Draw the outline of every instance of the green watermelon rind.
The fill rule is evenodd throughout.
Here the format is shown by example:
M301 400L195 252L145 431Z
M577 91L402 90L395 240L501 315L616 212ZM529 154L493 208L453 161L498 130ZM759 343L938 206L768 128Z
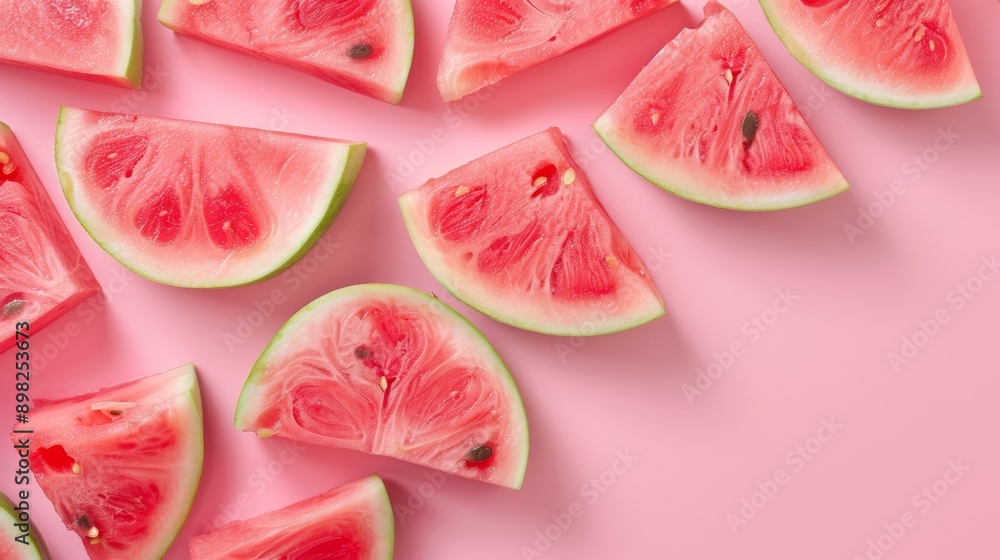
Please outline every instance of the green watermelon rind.
M849 185L838 172L839 181L831 183L822 188L810 192L811 196L797 197L783 197L769 202L758 197L741 203L712 196L703 189L693 187L677 181L668 181L644 166L630 156L626 141L614 131L614 126L605 113L592 126L599 137L623 163L650 183L681 198L694 202L729 210L760 212L776 211L804 206L830 198L849 189Z
M129 55L125 65L123 76L124 80L120 85L137 89L142 89L144 47L141 24L142 0L133 0L134 12L133 17L129 19L133 28L125 35L131 37Z
M515 478L507 482L513 489L520 489L526 472L529 448L529 432L526 413L520 393L510 372L500 357L482 332L463 316L445 303L436 298L414 289L394 284L360 284L338 289L316 299L294 314L278 331L256 361L241 391L236 408L234 424L236 428L244 431L248 429L244 418L250 406L256 388L261 385L271 356L281 345L284 338L301 322L309 319L315 312L320 311L329 303L337 299L358 296L393 294L423 304L430 304L452 319L455 327L463 329L482 344L481 356L488 359L495 367L495 373L507 387L507 395L520 416L524 420L520 439L524 444Z
M830 86L851 97L876 105L900 109L919 110L942 108L963 104L981 98L983 94L978 84L974 82L974 88L967 91L957 91L950 95L940 95L921 97L896 97L888 93L882 93L866 90L863 83L856 83L845 76L837 76L827 70L822 62L810 56L796 39L795 34L783 24L777 13L777 7L772 4L772 0L759 0L762 9L773 30L793 57L814 74Z
M283 272L292 266L314 247L339 214L348 196L359 173L367 151L367 143L343 143L347 150L344 167L332 188L325 212L317 222L312 234L306 238L296 251L287 257L280 265L264 274L241 281L208 283L193 281L185 282L153 275L136 268L130 263L121 258L104 243L88 224L88 219L79 212L73 194L75 190L73 174L69 172L63 160L63 137L66 112L79 110L70 107L62 106L58 117L55 144L55 157L57 170L64 195L77 220L92 239L106 252L121 264L138 275L149 280L163 284L186 288L226 288L252 284L266 280Z
M28 537L30 545L26 546L18 544L17 546L23 547L23 554L19 554L17 558L7 560L50 560L51 556L42 537L33 523L29 523L29 527ZM10 523L3 522L3 528L0 533L5 538L10 538L12 542L14 537L21 533L13 533L13 523L19 522L17 514L13 508L13 503L2 493L0 493L0 519L5 515L10 516Z
M382 514L379 520L380 535L383 541L387 542L387 553L383 560L392 560L395 550L395 522L392 502L389 496L383 480L377 473L371 475L367 478L377 483L376 497L379 501L378 510Z

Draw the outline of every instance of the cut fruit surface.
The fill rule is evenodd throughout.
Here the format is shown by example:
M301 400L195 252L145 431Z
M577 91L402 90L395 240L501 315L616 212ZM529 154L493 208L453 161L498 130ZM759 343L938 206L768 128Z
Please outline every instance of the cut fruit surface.
M948 0L888 0L877 2L866 0L759 0L773 28L793 56L825 82L849 95L875 104L908 109L926 109L960 104L982 96Z
M163 0L158 19L170 29L229 48L294 67L351 90L391 103L400 101L410 68L413 52L413 20L410 0Z
M189 364L178 368L108 388L95 393L51 402L36 400L28 424L17 424L14 429L33 429L31 436L11 433L16 446L21 438L30 437L30 460L35 479L65 525L82 539L88 556L93 560L133 560L141 558L160 558L167 551L186 518L198 485L203 461L203 438L200 393L194 368Z
M445 101L456 100L537 64L548 60L637 19L663 9L678 0L458 0L455 5L439 70L438 86Z
M26 533L16 526L24 524L22 514L30 514L30 501L18 499L16 504L0 492L0 559L7 560L50 560L50 556L41 535L37 531L32 523L28 522L29 529Z
M231 522L214 531L193 538L190 542L191 560L392 560L394 544L394 524L392 507L381 478L377 475L372 475L278 510L269 512L250 519Z
M50 0L44 1L0 0L0 12L3 16L0 26L0 62L58 73L120 86L138 89L141 85L143 47L140 20L141 0Z
M628 329L664 315L664 305L639 258L596 199L582 170L572 161L559 129L552 128L482 157L401 196L399 200L409 233L420 255L432 274L458 299L501 322L536 332L572 336L596 335Z
M338 214L361 167L366 144L238 127L65 108L61 111L56 140L56 160L64 194L81 224L108 253L138 274L165 284L187 287L224 287L254 282L272 276L291 265L312 247Z
M847 189L848 185L774 73L732 12L713 0L705 6L706 20L696 29L685 29L659 52L618 99L593 125L598 134L623 162L651 182L683 198L724 208L759 211L794 207L824 199Z
M464 477L514 488L521 486L528 455L528 429L522 402L508 370L481 334L470 323L438 299L402 286L370 284L347 287L323 296L302 309L284 325L254 365L241 394L236 414L236 427L266 437L277 435L305 442L394 457Z
M0 273L0 352L15 346L16 324L28 323L31 329L19 328L29 336L101 289L74 242L11 130L0 122Z

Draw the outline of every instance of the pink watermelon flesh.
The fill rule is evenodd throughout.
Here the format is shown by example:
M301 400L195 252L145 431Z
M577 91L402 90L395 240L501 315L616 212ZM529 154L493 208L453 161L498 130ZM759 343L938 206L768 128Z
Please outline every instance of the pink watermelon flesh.
M365 151L365 144L229 126L65 108L61 111L56 143L57 164L67 200L82 225L103 248L129 268L146 277L166 284L189 287L222 287L249 283L274 275L292 264L314 245L339 212L358 173Z
M187 516L200 478L203 455L203 444L200 396L194 367L189 364L169 371L132 381L91 394L51 402L36 401L28 424L17 424L14 429L32 429L30 448L31 469L37 482L68 529L80 536L87 554L93 560L131 560L161 557L169 547ZM12 433L15 444L25 435Z
M658 53L613 105L593 125L598 134L627 165L653 183L681 197L711 205L740 210L773 210L803 205L832 196L848 188L846 182L776 76L734 15L714 0L705 5L706 20L697 28L684 30Z
M11 130L0 122L0 270L0 352L15 345L15 325L26 322L30 324L29 336L101 289L83 258Z
M229 48L297 68L354 91L391 103L399 103L406 82L413 54L413 27L412 12L409 0L215 0L196 2L188 0L163 0L158 19L170 29Z
M0 0L0 14L4 15L0 23L0 62L33 68L136 89L141 85L143 48L140 22L141 0Z
M392 507L381 478L376 474L342 486L278 510L269 512L250 519L231 522L210 533L194 537L190 542L191 560L391 560L393 554L394 528Z
M456 100L530 67L555 57L637 19L663 9L678 0L458 0L455 5L438 74L438 86L445 101Z
M400 205L412 239L422 259L437 279L462 302L500 321L529 330L558 335L593 335L623 330L649 321L664 314L664 306L640 259L596 199L581 169L572 161L559 130L552 128L482 157L399 197Z
M506 367L480 333L462 317L435 298L402 286L369 284L340 289L314 301L290 319L258 359L242 391L236 413L236 427L266 437L277 435L305 442L394 457L464 477L519 489L524 475L528 451L528 429L521 399Z
M891 0L876 2L869 0L759 0L772 26L792 54L804 65L832 86L847 94L876 104L911 109L942 107L966 102L982 96L948 0Z
M7 560L50 560L50 556L41 535L37 531L35 526L29 521L29 533L23 533L20 528L14 525L25 523L21 517L27 508L29 515L31 512L29 500L22 500L17 496L16 504L0 492L0 559Z

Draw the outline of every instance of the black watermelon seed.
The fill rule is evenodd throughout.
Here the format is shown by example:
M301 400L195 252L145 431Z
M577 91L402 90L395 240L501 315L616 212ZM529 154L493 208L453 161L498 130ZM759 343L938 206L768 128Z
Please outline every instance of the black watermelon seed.
M475 463L483 462L491 458L493 454L493 448L488 445L481 445L471 449L466 456L466 460Z
M749 145L753 143L759 128L759 116L752 110L750 110L743 119L742 126L742 131L746 144Z
M6 317L12 317L18 313L25 305L26 301L19 299L13 299L3 306L2 310L0 310L0 314Z
M84 529L89 529L93 526L86 514L79 516L77 523L78 526Z
M370 356L370 350L365 346L358 346L354 351L355 357L362 360L368 359Z
M373 49L370 45L362 43L363 44L358 44L350 48L348 52L348 56L353 59L363 59L369 57L373 53Z

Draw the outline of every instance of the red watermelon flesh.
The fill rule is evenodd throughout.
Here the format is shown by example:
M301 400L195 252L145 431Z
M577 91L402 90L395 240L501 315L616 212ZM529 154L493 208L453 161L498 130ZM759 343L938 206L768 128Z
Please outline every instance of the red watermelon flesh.
M0 122L0 270L0 330L0 352L15 345L15 328L18 323L29 323L29 336L98 291L100 287L83 258L11 130Z
M0 0L0 62L44 70L116 85L138 89L141 85L143 48L140 20L141 0Z
M639 18L663 9L678 0L457 0L450 25L438 74L438 86L445 101L457 100L516 73L557 56Z
M409 0L163 0L158 19L170 29L226 47L297 68L354 91L391 103L399 103L406 82L413 54L413 27L412 12Z
M664 314L664 305L640 258L600 205L581 169L572 161L559 129L552 128L482 157L401 196L399 201L411 237L428 270L456 297L477 310L507 324L543 333L572 336L596 335L628 329L656 318Z
M594 125L595 130L624 163L651 182L683 198L725 208L760 211L795 207L829 197L849 188L845 180L787 92L732 12L713 0L705 6L706 19L698 28L685 30L663 48Z
M30 437L30 463L35 479L67 528L80 536L87 554L93 560L131 560L163 557L188 515L200 478L203 455L201 404L196 372L191 364L92 393L55 401L36 400L28 424L18 424L14 428L34 430L30 435L11 433L16 445L22 437Z
M193 560L391 560L394 546L394 527L392 507L381 478L376 474L336 488L278 510L269 512L250 519L231 522L214 531L192 538L189 545Z

